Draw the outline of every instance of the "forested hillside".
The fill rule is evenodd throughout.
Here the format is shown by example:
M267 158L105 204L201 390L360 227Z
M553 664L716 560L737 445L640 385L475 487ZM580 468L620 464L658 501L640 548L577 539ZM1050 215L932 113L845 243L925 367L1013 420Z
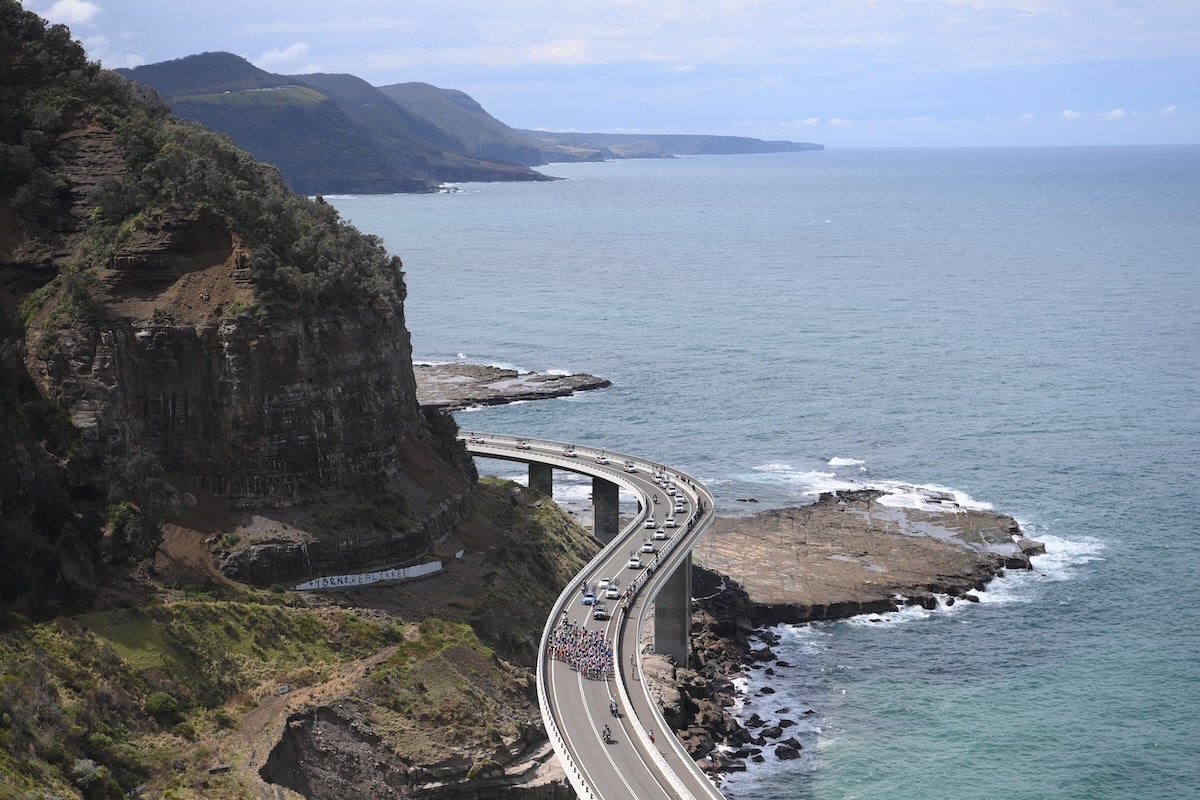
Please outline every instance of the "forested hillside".
M548 180L545 176L520 164L483 158L460 147L458 140L427 120L397 105L378 89L351 75L321 75L282 76L264 72L236 55L216 51L121 71L125 76L157 90L175 113L224 133L259 160L276 166L290 186L306 194L345 192L381 193L434 191L440 183L457 181Z

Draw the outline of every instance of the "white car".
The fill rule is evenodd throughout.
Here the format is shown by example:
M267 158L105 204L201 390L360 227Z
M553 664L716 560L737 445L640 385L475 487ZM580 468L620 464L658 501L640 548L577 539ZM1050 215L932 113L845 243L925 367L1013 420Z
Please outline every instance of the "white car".
M637 469L632 461L626 461L623 466L623 470L627 473L636 473Z
M663 540L667 539L667 535L666 530L662 527L658 527L655 531L653 535L653 539L658 540Z
M664 527L673 528L677 526L676 520L673 515L668 515L664 521Z
M605 592L605 599L614 600L618 599L620 595L619 590L615 583L610 583Z
M667 494L671 496L676 496L676 490L673 485L668 485L666 488Z
M600 578L597 583L597 593L602 592L607 589L611 582L610 578Z
M596 620L608 620L610 617L606 606L602 603L596 603L593 608L593 618Z
M627 564L627 568L632 569L641 569L640 555L636 552L630 554L630 556Z
M474 444L482 444L487 443L485 439L481 437L473 435L469 437L468 442Z
M576 450L572 447L564 447L562 450L562 455L568 457L576 457Z
M606 465L610 463L609 458L603 453L601 453L596 455L594 460L597 464Z
M646 519L644 524L644 528L648 529L652 529L656 527L656 519L652 516Z
M531 449L530 443L525 440L517 440L514 446L518 449L527 450Z
M648 538L644 540L641 548L642 552L649 553L655 553L655 548L652 540Z

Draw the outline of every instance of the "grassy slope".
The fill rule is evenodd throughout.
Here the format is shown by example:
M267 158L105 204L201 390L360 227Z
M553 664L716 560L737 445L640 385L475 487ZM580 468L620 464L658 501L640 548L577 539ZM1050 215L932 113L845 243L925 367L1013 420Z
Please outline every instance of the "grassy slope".
M175 798L200 797L189 786L208 765L242 759L245 747L234 743L241 719L275 698L280 683L296 688L320 684L373 656L380 663L337 691L339 696L361 712L362 722L402 757L418 763L442 760L454 748L483 751L524 736L537 711L531 699L529 671L504 662L486 641L510 653L535 647L549 606L566 581L598 547L554 502L508 482L482 481L474 521L501 531L502 543L491 553L469 624L310 605L300 595L214 585L183 590L160 589L151 603L36 623L11 615L0 630L0 797L106 797L145 782ZM235 772L203 778L210 783L203 797L242 797L247 790ZM176 759L187 765L187 772L172 768Z

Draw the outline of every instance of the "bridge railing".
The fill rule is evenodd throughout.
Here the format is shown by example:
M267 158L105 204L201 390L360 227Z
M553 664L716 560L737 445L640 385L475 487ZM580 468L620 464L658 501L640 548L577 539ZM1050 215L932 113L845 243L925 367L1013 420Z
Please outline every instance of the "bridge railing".
M671 471L678 479L675 484L688 494L696 507L687 524L672 537L655 558L661 557L662 561L657 569L665 568L669 571L682 562L691 549L690 545L711 525L714 499L710 491L701 483L683 473ZM700 778L699 782L709 800L725 800L720 792L702 772L671 730L657 703L647 688L641 659L636 659L636 671L656 727L663 732L677 758L688 766ZM647 615L657 593L663 582L652 585L652 593L643 604L634 625L633 634L640 647L643 626ZM666 768L666 763L656 748L651 748L652 756ZM683 552L671 554L686 541L690 543ZM621 637L627 633L623 624L620 629ZM684 788L684 796L693 796ZM620 687L624 690L625 682L621 680ZM628 697L623 697L623 702L628 703ZM702 499L706 505L701 506Z

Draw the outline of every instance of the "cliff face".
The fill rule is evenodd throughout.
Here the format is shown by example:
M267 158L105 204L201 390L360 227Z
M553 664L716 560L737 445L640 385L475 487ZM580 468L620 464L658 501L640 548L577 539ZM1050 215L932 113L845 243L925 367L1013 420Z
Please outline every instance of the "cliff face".
M154 453L168 472L243 506L286 506L319 498L323 492L391 470L398 460L395 449L402 441L418 439L424 431L416 403L406 330L398 313L367 310L357 315L337 314L299 320L258 321L251 313L232 319L211 319L192 324L111 318L79 325L48 326L31 332L27 366L44 393L65 405L83 436L82 459L94 469L106 458L138 443Z

